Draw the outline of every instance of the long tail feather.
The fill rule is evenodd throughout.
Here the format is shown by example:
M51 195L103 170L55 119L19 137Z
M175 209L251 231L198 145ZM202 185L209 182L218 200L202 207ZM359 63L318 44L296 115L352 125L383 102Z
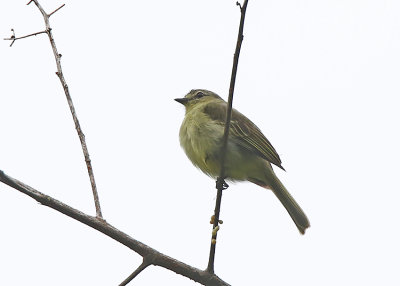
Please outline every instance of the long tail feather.
M296 225L301 234L304 234L306 229L311 226L310 225L309 221L305 213L276 176L277 175L273 174L274 178L268 186L264 183L257 180L252 179L250 181L264 188L271 189L286 209L289 214Z

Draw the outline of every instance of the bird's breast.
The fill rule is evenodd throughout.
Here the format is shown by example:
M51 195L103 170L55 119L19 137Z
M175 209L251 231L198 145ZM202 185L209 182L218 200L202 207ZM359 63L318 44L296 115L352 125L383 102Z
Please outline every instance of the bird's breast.
M214 122L205 114L198 110L194 110L186 114L180 129L180 143L187 156L195 166L201 169L205 173L213 177L217 176L219 171L219 166L216 162L215 156L220 151L220 144L223 133L223 127L222 127Z

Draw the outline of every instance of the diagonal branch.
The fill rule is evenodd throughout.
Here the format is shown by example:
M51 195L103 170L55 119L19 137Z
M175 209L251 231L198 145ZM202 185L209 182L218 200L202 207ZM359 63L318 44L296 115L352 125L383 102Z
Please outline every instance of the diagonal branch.
M243 6L238 2L235 3L239 6L241 12L241 16L236 47L233 62L230 85L229 89L228 106L226 117L225 127L224 132L223 139L223 143L221 149L221 166L220 175L217 179L216 186L218 190L217 195L215 210L213 218L213 227L211 244L210 249L209 260L208 264L207 271L214 274L214 265L216 244L217 234L218 233L220 220L219 219L221 202L222 198L222 191L228 187L224 180L226 175L225 172L225 162L227 145L229 133L229 128L230 124L234 90L236 78L238 63L242 41L243 41L243 32L245 16L248 0L244 0Z
M102 214L96 185L92 166L86 142L84 133L82 131L72 100L69 89L63 74L60 60L61 58L61 54L59 54L56 46L50 25L49 19L53 14L61 9L65 4L62 5L58 8L49 14L46 13L38 1L39 0L31 0L27 5L33 2L37 7L43 16L46 28L46 32L49 38L50 42L56 62L57 70L56 74L58 77L63 87L70 110L81 145L83 152L91 184L94 200L96 211L96 216L102 219ZM15 40L14 36L13 43Z
M9 186L31 197L40 203L68 216L95 229L126 246L143 257L146 264L151 265L163 267L193 280L204 285L211 286L229 286L229 284L220 279L218 276L207 271L201 270L196 268L163 254L141 242L131 237L100 218L88 215L36 190L20 181L9 176L0 170L0 181Z
M48 17L52 16L52 15L65 6L65 4L62 4L62 5L49 14L48 13Z

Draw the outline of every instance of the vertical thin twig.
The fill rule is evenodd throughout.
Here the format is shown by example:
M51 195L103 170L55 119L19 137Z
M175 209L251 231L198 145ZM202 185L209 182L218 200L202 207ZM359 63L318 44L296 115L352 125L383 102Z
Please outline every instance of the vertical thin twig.
M245 16L248 0L245 0L242 6L239 2L235 3L240 7L241 15L240 23L236 47L234 57L229 90L228 107L226 117L225 127L224 131L223 140L223 144L221 150L221 166L220 175L217 179L216 186L218 190L217 195L216 203L213 221L213 227L211 244L210 249L209 260L208 264L207 271L214 274L214 265L216 244L217 234L219 227L219 219L220 209L222 197L222 192L227 186L224 181L225 175L225 163L227 144L228 139L231 116L233 97L238 64L239 57L241 46L243 39L243 32Z
M101 208L96 185L92 166L87 146L84 135L80 126L72 100L70 95L68 86L66 82L62 71L60 59L61 59L61 54L58 53L50 25L49 20L50 16L52 15L64 6L64 4L49 14L47 14L37 0L32 0L28 4L32 3L33 1L41 13L44 19L46 28L46 32L49 38L56 61L57 69L56 75L58 76L63 87L67 100L73 119L80 141L81 145L83 151L88 172L91 184L94 200L96 211L96 215L98 218L102 218Z

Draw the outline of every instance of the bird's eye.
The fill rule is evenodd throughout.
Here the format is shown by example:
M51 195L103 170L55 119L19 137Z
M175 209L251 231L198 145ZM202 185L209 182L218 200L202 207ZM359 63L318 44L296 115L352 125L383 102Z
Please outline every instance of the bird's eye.
M197 98L201 98L202 97L206 95L202 92L198 92L195 97Z

